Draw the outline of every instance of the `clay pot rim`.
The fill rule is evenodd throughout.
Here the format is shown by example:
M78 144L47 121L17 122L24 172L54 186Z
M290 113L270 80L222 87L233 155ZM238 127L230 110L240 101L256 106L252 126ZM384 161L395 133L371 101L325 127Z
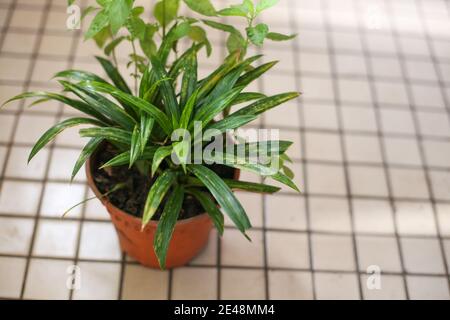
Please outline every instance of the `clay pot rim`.
M107 197L102 197L100 192L97 187L93 179L92 168L91 162L95 157L97 152L101 148L102 144L100 144L97 148L91 155L88 159L85 164L85 168L88 186L91 188L95 195L101 202L104 206L111 207L116 210L122 212L129 218L140 225L142 225L141 219L137 217L132 215L125 211L117 207L110 202ZM191 223L193 221L202 219L206 216L210 216L205 212L190 218L185 219L177 220L176 224L179 225ZM150 220L146 226L146 228L151 227L156 227L160 221ZM236 168L233 179L238 180L240 175L240 170Z

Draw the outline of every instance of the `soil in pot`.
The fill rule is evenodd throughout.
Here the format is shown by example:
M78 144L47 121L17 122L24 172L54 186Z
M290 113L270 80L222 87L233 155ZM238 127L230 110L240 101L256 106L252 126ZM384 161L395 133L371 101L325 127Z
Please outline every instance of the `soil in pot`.
M113 167L105 169L97 169L117 155L118 151L110 144L105 144L102 151L98 152L94 163L92 172L94 181L100 193L104 194L110 191L119 183L125 183L127 187L116 191L108 195L108 200L115 206L133 216L141 218L147 195L154 180L142 174L134 166L130 169L126 166ZM204 210L199 202L188 194L185 198L179 217L179 220L191 218L204 213ZM214 164L208 167L223 178L232 179L235 171L234 169L223 165ZM158 209L152 220L159 220L161 213L161 209ZM164 208L164 202L160 207Z

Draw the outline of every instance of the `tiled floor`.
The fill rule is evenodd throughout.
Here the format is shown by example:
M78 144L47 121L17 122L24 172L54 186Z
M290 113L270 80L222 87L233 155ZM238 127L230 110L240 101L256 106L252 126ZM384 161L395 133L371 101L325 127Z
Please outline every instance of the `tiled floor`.
M296 89L303 92L302 98L266 115L259 125L282 129L282 136L296 141L292 153L297 181L304 191L301 196L286 190L271 197L239 193L255 227L250 233L254 241L248 244L230 224L222 240L213 232L208 248L188 266L171 271L160 271L143 268L120 253L115 232L104 209L96 202L90 202L62 221L59 216L68 207L90 195L83 174L73 183L69 183L70 169L82 145L74 130L64 134L26 167L26 155L35 140L47 127L72 113L54 103L30 109L26 103L16 103L0 113L0 298L89 299L217 299L286 299L430 299L449 299L450 221L450 1L443 0L281 0L280 5L262 17L277 31L300 34L295 41L288 43L266 43L266 60L282 59L281 63L258 83L259 88L270 94ZM0 0L0 101L24 90L55 88L49 79L55 71L69 67L99 71L91 55L96 52L92 44L81 42L80 33L65 30L65 2L53 0ZM224 54L222 36L211 31L211 40L219 46L214 57L203 64L203 74L212 69ZM67 290L68 270L74 264L81 269L82 282L79 290ZM374 278L367 270L381 270L381 290L373 289ZM125 62L126 49L118 55Z

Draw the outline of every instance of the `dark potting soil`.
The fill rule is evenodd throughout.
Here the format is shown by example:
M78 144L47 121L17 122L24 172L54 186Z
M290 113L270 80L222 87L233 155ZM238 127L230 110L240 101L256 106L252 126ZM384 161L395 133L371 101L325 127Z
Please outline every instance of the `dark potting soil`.
M95 161L92 163L93 179L97 187L101 194L105 194L114 188L118 183L125 183L126 187L113 192L107 196L108 200L116 207L136 217L142 217L142 214L148 193L154 180L148 176L143 176L134 166L130 169L126 166L111 167L104 169L97 169L118 154L113 145L105 144L103 148L97 152ZM200 203L193 197L189 195L185 195L182 209L179 215L179 220L183 219L187 219L203 213L204 210ZM214 165L207 166L222 178L233 179L235 169L222 165L214 164ZM161 208L164 208L165 198L152 219L153 220L158 220L162 212Z

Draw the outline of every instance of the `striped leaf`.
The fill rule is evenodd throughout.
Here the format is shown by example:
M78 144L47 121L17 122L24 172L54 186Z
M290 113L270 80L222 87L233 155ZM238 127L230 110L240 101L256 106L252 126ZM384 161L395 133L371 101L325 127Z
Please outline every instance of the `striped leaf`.
M199 92L198 99L202 99L212 90L221 79L236 66L239 61L240 57L240 52L235 52L230 54L222 65L218 68L210 75L205 79L200 82L200 87Z
M172 171L164 171L156 180L152 186L148 194L145 205L143 214L142 223L142 230L152 218L159 206L162 200L166 194L169 189L175 181L177 177L176 173Z
M126 165L129 163L130 157L130 151L128 150L116 156L100 167L102 169L108 167L112 167ZM154 155L157 148L155 147L146 147L144 151L140 157L139 156L138 160L152 160Z
M172 146L162 146L157 149L154 155L151 170L151 175L154 176L162 161L168 156L172 153Z
M232 130L244 126L244 125L257 119L257 116L252 115L248 115L238 116L231 115L219 121L208 126L207 129L213 129L218 130L222 133L228 130ZM204 136L205 141L209 141L216 132L214 131L205 131Z
M226 92L220 96L210 103L203 105L196 113L193 120L201 121L203 125L207 124L217 115L228 106L229 106L232 101L236 98L243 89L243 87L233 88L230 92Z
M289 178L277 168L273 168L262 164L253 162L249 162L245 157L240 157L233 154L216 152L215 154L211 156L207 154L203 155L205 161L217 163L220 163L227 166L246 171L254 173L258 175L265 176L269 177L293 189L298 192L300 191L293 181Z
M224 229L224 217L222 213L217 206L217 205L208 193L200 191L196 189L191 188L188 192L194 196L200 203L204 209L208 214L211 218L214 224L220 235L223 235Z
M223 179L227 186L234 190L241 190L251 192L263 193L267 193L271 194L279 191L281 188L274 186L260 183L256 183L237 180L231 179ZM187 181L188 186L200 187L204 186L202 182L198 179L193 177L189 177Z
M180 100L180 105L184 108L188 100L192 95L196 89L197 81L197 68L198 70L196 52L194 51L188 58L186 62L185 69L182 80Z
M86 161L97 148L103 140L103 138L92 138L84 147L79 156L74 166L71 177L71 181L74 181L73 180L80 169L84 164Z
M177 185L169 196L164 208L163 212L158 223L157 229L155 234L153 246L160 265L161 269L165 269L166 257L170 242L183 203L184 197L184 191L183 186Z
M155 106L148 102L140 98L123 92L108 84L101 83L95 82L85 82L79 84L100 92L109 94L115 98L119 98L133 105L137 108L149 114L159 124L166 134L171 134L172 130L172 126L170 121L168 117L159 109ZM133 127L129 130L133 130L134 126Z
M116 142L130 146L131 142L132 136L130 132L122 129L111 127L105 127L101 128L94 128L80 129L79 133L81 137L102 138L114 142Z
M13 101L30 98L36 98L40 97L44 99L58 101L62 103L72 107L77 110L81 112L91 116L106 124L112 124L111 120L106 117L101 113L94 108L87 104L81 101L72 99L60 94L53 93L49 92L38 91L34 92L28 92L20 94L6 101L3 106Z
M97 56L96 58L100 63L107 74L117 88L125 93L132 94L131 90L121 75L118 69L108 60ZM116 98L124 108L128 114L138 120L138 111L131 105L124 101L119 98Z
M272 61L274 62L269 62L257 67L246 73L240 77L236 84L236 86L246 86L248 85L255 80L259 78L263 74L269 70L275 65L279 62L277 61Z
M197 100L198 90L196 90L189 98L185 106L184 106L180 120L179 128L186 129L187 129L194 109Z
M290 93L285 93L265 98L258 101L233 113L232 115L257 115L267 111L281 104L293 99L297 98L300 94L297 92L292 92Z
M102 126L104 124L94 119L76 117L78 118L70 118L61 122L47 130L39 139L34 146L31 151L28 160L28 162L46 145L51 141L60 133L64 130L68 128L80 125L87 124L98 126Z
M142 149L140 143L141 142L140 137L140 132L139 127L140 126L136 125L133 131L131 138L131 143L129 168L131 168L135 162L138 158Z
M145 152L144 151L151 134L152 130L153 129L155 120L148 115L144 112L142 114L141 112L140 123L140 139L141 153Z
M98 56L96 56L97 61L99 61L99 62L108 76L117 88L126 93L130 94L132 93L129 87L125 81L116 67L108 60Z
M66 70L56 73L53 78L63 78L76 81L90 81L105 82L107 81L91 72L79 70L69 69L70 70Z
M174 90L173 86L169 80L165 80L167 81L162 81L160 88L164 101L164 106L166 110L167 115L172 118L172 124L174 128L178 126L178 121L180 117L180 111ZM152 66L156 76L158 79L169 78L160 60L154 55L151 59Z
M91 88L88 89L82 86L82 83L79 84L75 84L64 81L60 81L64 88L74 93L92 107L94 108L104 115L109 116L112 120L123 128L132 131L136 123L134 119L129 115L120 107L103 96ZM105 83L104 86L111 86Z
M231 190L219 176L211 170L202 165L189 165L188 170L194 174L206 187L211 193L224 211L230 218L241 232L245 234L245 231L251 227L249 219L242 206L236 198Z
M255 92L242 92L234 99L231 105L231 106L236 105L247 102L251 101L256 100L262 99L267 97L267 96L261 93Z

